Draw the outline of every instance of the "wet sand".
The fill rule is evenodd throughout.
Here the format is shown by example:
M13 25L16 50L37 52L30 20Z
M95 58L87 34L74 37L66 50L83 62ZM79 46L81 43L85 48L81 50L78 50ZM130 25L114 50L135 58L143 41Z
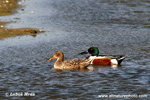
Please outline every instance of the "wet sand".
M1 0L0 3L0 16L5 16L12 15L12 14L17 12L15 9L19 7L21 7L21 5L20 5L16 2L21 0Z
M37 29L25 28L9 29L3 28L1 29L0 30L0 39L11 37L19 36L24 35L26 35L37 36L35 35L41 32L44 32Z
M7 37L11 37L23 35L29 35L36 36L37 33L44 32L39 30L38 29L26 28L19 28L9 29L4 26L7 24L12 22L0 22L0 39L7 38ZM17 13L17 7L18 9L20 8L21 10L21 5L17 3L22 0L1 0L0 3L0 16L10 16L16 13ZM24 0L21 1L24 2Z

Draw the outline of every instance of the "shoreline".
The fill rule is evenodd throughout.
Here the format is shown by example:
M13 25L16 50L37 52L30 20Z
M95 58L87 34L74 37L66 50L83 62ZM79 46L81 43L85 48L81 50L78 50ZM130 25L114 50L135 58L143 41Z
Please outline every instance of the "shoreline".
M18 36L23 35L29 35L36 36L37 33L45 32L38 29L34 28L24 28L26 27L18 28L14 28L10 29L5 27L5 25L12 23L13 22L9 22L1 21L0 19L0 39L4 39L5 38ZM17 13L18 8L21 8L22 6L23 5L17 4L19 3L17 2L21 0L13 1L15 0L6 0L8 1L3 0L1 2L0 0L0 5L1 7L0 12L0 16L6 16L15 15L13 14Z

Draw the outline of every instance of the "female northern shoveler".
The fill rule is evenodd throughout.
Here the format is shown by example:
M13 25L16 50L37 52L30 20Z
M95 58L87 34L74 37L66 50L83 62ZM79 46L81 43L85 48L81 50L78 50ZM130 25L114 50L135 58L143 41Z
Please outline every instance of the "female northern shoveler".
M99 51L97 47L92 47L88 49L88 51L81 52L80 54L88 54L88 53L92 55L88 58L90 59L94 59L91 61L91 64L96 65L100 65L104 66L111 65L119 65L125 58L125 56L121 55L109 55L111 56L103 55L99 55Z
M90 66L91 60L86 58L72 59L64 61L63 62L64 58L63 52L59 51L56 52L55 52L53 56L48 60L46 61L50 61L56 58L57 58L57 60L54 65L54 69L61 70L70 70L83 69L87 67L89 64Z

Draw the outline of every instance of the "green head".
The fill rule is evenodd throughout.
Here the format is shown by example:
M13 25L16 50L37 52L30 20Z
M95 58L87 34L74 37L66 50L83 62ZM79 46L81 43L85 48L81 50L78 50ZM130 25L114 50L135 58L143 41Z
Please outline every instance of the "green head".
M97 47L92 47L88 49L88 53L92 55L93 56L98 56L99 55L99 51Z
M91 47L87 50L89 51L85 51L79 54L87 54L88 53L92 55L90 56L98 56L99 55L99 51L97 47Z

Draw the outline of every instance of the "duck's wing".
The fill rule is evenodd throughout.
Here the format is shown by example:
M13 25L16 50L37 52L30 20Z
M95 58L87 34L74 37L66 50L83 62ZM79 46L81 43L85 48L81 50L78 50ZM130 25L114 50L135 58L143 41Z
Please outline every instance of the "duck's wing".
M89 64L90 66L90 64L92 60L93 59L82 58L84 59L80 59L80 64L79 64L81 69L86 68Z
M63 66L71 69L78 69L87 67L90 63L90 59L82 58L78 58L80 59L73 59L67 60L63 62Z

